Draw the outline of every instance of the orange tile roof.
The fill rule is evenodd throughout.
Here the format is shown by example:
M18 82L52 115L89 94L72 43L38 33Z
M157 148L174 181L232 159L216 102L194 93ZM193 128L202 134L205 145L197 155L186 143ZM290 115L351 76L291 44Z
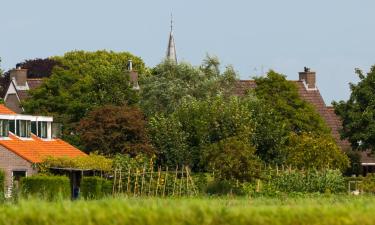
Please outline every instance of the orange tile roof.
M85 156L87 155L83 152L64 141L60 139L54 139L46 141L34 135L29 140L21 139L13 135L9 135L10 139L4 140L0 140L0 145L1 145L11 151L28 161L34 163L38 163L43 161L43 159L49 156L54 157L65 157L63 156L70 157Z
M10 114L12 115L17 114L11 110L4 105L5 104L0 104L0 114Z

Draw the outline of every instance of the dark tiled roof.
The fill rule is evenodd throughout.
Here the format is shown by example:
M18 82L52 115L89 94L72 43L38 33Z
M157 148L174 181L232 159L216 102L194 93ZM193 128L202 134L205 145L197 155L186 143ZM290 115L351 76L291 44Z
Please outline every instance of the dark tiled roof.
M27 79L27 82L30 89L34 89L39 87L43 82L43 79L34 78L32 79L28 78L30 79Z
M27 83L29 87L30 90L37 88L43 83L43 79L35 78L31 79L27 79ZM17 90L17 94L19 98L21 101L27 99L29 97L28 92L28 90Z

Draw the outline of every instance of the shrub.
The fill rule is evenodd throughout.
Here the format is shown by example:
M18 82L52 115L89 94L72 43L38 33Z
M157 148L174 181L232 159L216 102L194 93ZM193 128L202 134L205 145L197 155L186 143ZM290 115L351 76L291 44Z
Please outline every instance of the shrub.
M293 192L310 193L316 192L325 193L338 193L346 191L346 184L345 180L340 171L336 170L322 170L324 171L312 170L305 171L297 170L293 170L291 171L287 171L281 172L277 175L271 178L269 182L266 186L266 191L275 191L289 193Z
M83 198L88 199L98 199L106 196L111 194L112 192L112 182L109 181L103 178L97 177L83 177L81 183L81 194Z
M38 176L25 177L21 179L20 186L21 196L26 198L31 197L36 197L47 200L57 200L62 198L67 199L71 197L70 182L68 177L62 176L46 176L36 175Z
M0 202L4 200L4 187L5 175L3 171L1 169L0 172Z
M233 182L225 180L216 180L209 183L208 184L206 190L207 194L212 195L229 195L227 194L233 195L231 194L238 195L243 195L244 193L241 187L237 185Z

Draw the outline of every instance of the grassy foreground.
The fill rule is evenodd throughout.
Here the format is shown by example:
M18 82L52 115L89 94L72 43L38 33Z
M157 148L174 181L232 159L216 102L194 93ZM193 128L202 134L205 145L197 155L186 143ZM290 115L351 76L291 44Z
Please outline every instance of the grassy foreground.
M360 224L375 224L375 197L358 197L334 196L333 197L299 198L252 198L231 199L227 198L221 199L217 198L211 199L204 198L188 199L146 199L128 198L108 199L93 201L75 201L45 202L36 200L22 201L17 204L5 204L0 206L0 224L8 225L19 224L52 224L56 225L63 224L99 224L103 225L110 224L129 224L136 225L140 224L159 225L167 224L171 225L178 224L191 225L204 224L231 224L235 225L248 224Z

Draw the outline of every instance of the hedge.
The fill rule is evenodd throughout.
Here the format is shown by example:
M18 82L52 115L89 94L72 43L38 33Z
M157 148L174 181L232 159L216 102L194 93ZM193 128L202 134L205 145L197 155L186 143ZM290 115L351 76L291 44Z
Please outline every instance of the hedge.
M110 195L112 192L112 182L100 177L94 177L96 176L92 177L83 177L81 183L81 196L86 199L97 199Z
M0 172L0 202L3 201L5 196L4 195L4 186L5 178L5 174L1 169Z
M21 196L27 198L31 197L35 197L47 200L67 199L71 197L70 182L69 178L64 176L48 176L36 175L38 176L25 177L21 179L20 186L20 190Z

